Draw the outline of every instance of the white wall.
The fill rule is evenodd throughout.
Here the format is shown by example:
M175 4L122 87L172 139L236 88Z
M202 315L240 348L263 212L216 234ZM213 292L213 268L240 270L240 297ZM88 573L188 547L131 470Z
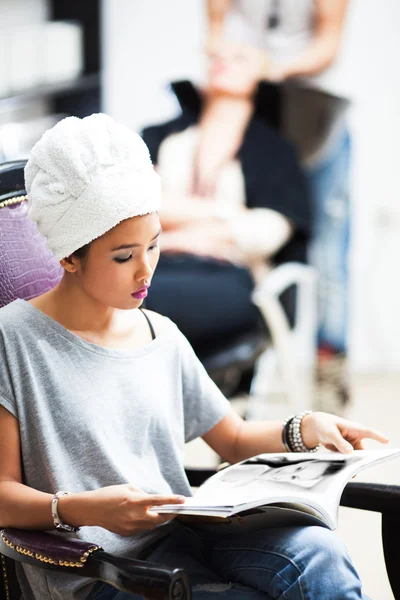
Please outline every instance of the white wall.
M348 49L353 67L351 86L355 93L355 102L350 117L354 140L352 188L353 223L350 352L353 367L357 370L398 370L400 365L400 179L397 174L400 169L400 73L397 63L400 53L400 1L392 0L353 0L349 26ZM164 120L176 113L177 107L165 88L167 82L175 78L201 76L202 66L200 55L204 31L204 0L147 0L143 2L128 0L103 0L104 18L104 59L105 111L133 128Z
M147 124L152 124L166 119L177 112L176 104L166 89L171 80L201 75L201 53L204 25L203 0L148 0L144 2L128 0L103 0L103 49L104 71L104 109L115 118L137 129Z
M47 0L0 0L0 30L8 30L14 27L37 23L41 22L47 18L48 11Z
M400 3L396 0L355 0L356 9L353 30L352 47L355 63L360 67L354 70L354 80L357 96L351 115L354 145L353 164L353 226L351 347L353 367L358 370L398 370L400 366L400 181L398 174L400 170L400 73L398 65L400 54Z
M48 4L47 0L0 0L0 44L2 39L2 31L9 33L17 28L42 22L46 20L48 16ZM12 110L0 112L0 125L11 122L17 122L35 118L41 116L47 112L47 102L39 100L21 108L17 107ZM5 49L5 59L4 64L0 57L0 69L8 69L7 56L7 49ZM0 81L3 75L0 71Z

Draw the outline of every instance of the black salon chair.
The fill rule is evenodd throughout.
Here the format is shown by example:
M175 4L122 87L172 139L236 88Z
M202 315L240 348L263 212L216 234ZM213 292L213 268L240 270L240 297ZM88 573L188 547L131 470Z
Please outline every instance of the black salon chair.
M82 541L45 532L11 529L7 528L0 531L0 600L21 600L21 593L15 573L15 562L29 563L48 570L56 570L104 581L123 591L140 594L150 600L190 600L191 592L187 577L178 564L174 570L148 561L132 560L109 554L106 550ZM29 299L55 286L62 275L61 268L48 249L33 223L27 218L26 193L24 188L23 173L24 161L0 165L0 307L17 298ZM382 513L382 535L387 571L395 598L400 599L400 577L397 562L397 548L400 531L400 487L374 484L350 483L346 487L341 501L341 505ZM190 485L197 487L212 474L212 470L202 469L187 469Z

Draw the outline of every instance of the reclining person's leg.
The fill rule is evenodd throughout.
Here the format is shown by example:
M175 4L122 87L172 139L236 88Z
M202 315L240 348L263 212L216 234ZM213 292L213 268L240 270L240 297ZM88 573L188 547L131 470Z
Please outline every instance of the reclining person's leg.
M253 282L248 271L228 263L219 263L187 256L179 257L166 257L161 258L149 292L146 307L167 316L175 322L193 346L196 352L200 353L221 340L252 331L261 326L262 320L257 308L253 305L250 298L253 287Z

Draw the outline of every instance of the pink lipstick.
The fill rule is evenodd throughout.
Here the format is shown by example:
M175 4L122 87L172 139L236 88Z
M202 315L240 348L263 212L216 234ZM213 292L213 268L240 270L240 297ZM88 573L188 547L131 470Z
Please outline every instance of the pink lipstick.
M148 293L148 286L145 286L141 288L136 292L131 294L132 296L133 297L138 300L142 300L147 297Z

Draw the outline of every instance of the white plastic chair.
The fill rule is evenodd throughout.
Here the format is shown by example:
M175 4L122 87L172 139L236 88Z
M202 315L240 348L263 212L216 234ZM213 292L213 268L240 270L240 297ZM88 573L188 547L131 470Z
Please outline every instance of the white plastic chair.
M280 390L285 393L289 412L297 412L312 406L314 391L314 378L316 362L317 308L317 273L313 267L297 263L287 263L272 270L256 288L253 293L252 299L259 309L264 318L272 337L272 346L265 351L258 360L251 386L250 395L247 406L247 419L264 419L269 395L276 390L277 375L280 375ZM293 328L291 328L280 300L281 294L292 285L296 285L296 309Z

